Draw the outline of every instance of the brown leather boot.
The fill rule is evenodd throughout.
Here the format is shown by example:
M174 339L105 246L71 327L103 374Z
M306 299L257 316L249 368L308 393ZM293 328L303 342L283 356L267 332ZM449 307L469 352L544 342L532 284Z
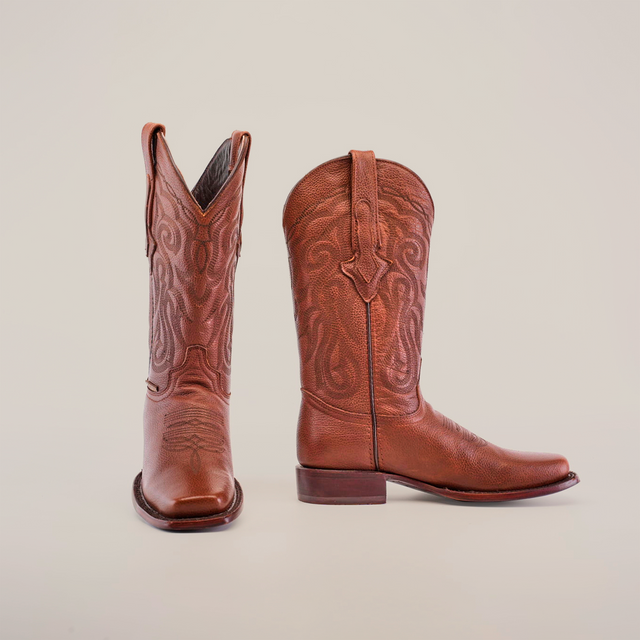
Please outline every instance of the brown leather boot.
M431 197L421 178L405 167L389 160L376 160L372 151L352 151L350 155L326 162L307 174L292 190L284 209L284 226L289 252L301 364L302 402L298 428L298 497L305 502L332 504L385 503L387 480L449 498L466 501L504 501L556 493L579 482L561 455L518 452L502 449L476 436L438 412L423 400L419 387L423 318L430 238L434 214Z
M143 128L142 141L147 175L148 193L146 216L147 230L147 253L150 264L150 356L144 419L144 470L135 478L133 492L135 509L149 523L161 529L196 529L226 524L240 515L243 500L241 487L233 475L229 432L230 364L235 271L241 243L242 203L243 189L251 139L247 132L236 131L221 145L193 190L189 190L174 162L164 136L165 130L162 125L150 123Z

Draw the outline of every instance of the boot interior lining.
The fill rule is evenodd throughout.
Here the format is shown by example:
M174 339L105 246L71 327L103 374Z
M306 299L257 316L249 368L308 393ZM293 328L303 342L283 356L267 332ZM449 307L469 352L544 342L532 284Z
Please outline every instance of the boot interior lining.
M231 139L226 139L216 152L193 189L192 193L195 199L203 210L206 210L218 194L225 183L230 173L231 143Z

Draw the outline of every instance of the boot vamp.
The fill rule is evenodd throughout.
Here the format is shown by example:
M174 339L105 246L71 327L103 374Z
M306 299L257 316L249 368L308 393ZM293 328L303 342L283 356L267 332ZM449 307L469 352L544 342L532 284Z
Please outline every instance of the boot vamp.
M568 461L563 456L555 454L513 451L492 444L470 432L434 409L422 399L419 410L407 417L377 416L380 468L385 471L408 477L441 487L471 491L501 491L531 488L554 483L566 477L570 471Z
M235 484L232 465L228 423L228 405L225 400L205 389L193 389L158 400L147 398L145 409L145 448L142 481L142 489L146 500L155 510L168 517L194 517L210 515L225 511L231 504L235 495Z

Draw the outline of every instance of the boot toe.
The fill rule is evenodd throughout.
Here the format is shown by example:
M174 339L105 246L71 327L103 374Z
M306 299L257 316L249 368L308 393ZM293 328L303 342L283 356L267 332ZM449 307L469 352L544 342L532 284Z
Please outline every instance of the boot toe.
M230 506L234 496L224 491L205 495L188 496L172 500L167 504L163 510L164 515L171 518L190 518L208 516L223 512Z
M544 461L541 465L541 475L544 476L544 482L541 484L551 484L560 481L568 475L570 471L570 466L568 460L564 456L557 454L547 454L547 455Z
M151 474L145 478L143 470L142 486L144 498L153 509L166 518L173 519L205 517L215 515L226 511L231 505L235 497L235 482L232 475L223 474L210 478L205 482L192 486L181 477L169 476L155 476ZM170 469L175 472L175 467Z
M567 477L570 471L569 461L563 456L558 454L538 453L520 453L520 464L513 467L515 477L513 479L516 486L508 488L530 488L543 486L553 484Z

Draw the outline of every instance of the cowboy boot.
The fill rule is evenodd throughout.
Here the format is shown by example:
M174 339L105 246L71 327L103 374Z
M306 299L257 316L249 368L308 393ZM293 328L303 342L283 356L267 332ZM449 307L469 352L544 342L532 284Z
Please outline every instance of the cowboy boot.
M366 504L386 502L386 480L434 494L462 501L502 501L546 495L566 489L579 481L561 455L518 452L502 449L469 432L431 407L422 397L419 386L423 319L430 237L434 214L432 199L422 180L405 166L386 160L377 160L371 151L350 151L350 155L329 161L312 170L292 189L284 209L284 226L289 254L301 366L302 399L297 438L298 459L297 484L300 501L329 504Z
M141 517L155 527L176 530L197 529L227 524L240 514L243 499L241 487L233 475L229 430L230 366L235 271L241 243L242 204L243 188L250 146L249 133L236 131L221 145L192 191L188 189L171 156L162 125L150 123L143 128L142 140L148 184L146 216L147 251L150 267L150 355L144 416L144 467L133 483L134 506Z

